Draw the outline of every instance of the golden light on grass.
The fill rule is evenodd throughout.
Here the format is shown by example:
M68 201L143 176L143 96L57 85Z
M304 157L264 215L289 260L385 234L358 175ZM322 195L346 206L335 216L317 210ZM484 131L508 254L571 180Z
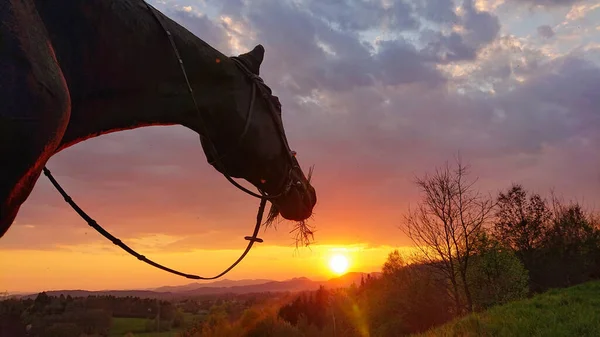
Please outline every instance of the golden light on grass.
M331 257L329 261L329 266L332 272L336 273L336 274L340 275L344 273L348 270L349 265L349 261L347 257L341 254L336 254Z

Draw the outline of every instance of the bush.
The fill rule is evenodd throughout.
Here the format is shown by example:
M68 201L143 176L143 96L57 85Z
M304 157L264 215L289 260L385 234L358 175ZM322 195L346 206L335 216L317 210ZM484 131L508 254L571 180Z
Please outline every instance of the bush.
M523 264L513 251L508 248L501 245L500 242L490 237L485 234L481 234L476 244L477 255L472 257L472 263L468 271L468 280L471 286L473 302L475 310L482 310L492 306L524 298L529 294L529 278L528 273Z
M544 288L566 287L588 281L595 277L600 248L600 233L597 222L591 215L584 211L579 204L563 204L554 200L554 216L550 227L546 234L540 260L543 265L543 284Z
M276 317L270 316L257 323L255 327L249 330L245 336L248 337L303 337L303 334L295 327L290 324L290 323Z
M247 329L255 325L261 316L261 313L257 310L253 308L247 308L243 313L240 319L239 318L239 323L242 328Z
M424 331L433 326L440 325L446 322L452 318L451 311L453 305L444 280L440 278L438 270L430 266L422 265L405 265L402 258L397 251L390 253L383 269L383 275L379 278L366 283L362 291L362 302L366 304L364 310L368 318L371 335L379 337L396 336Z
M22 301L15 299L7 299L9 300L0 301L0 336L16 336L14 337L23 336L26 334L26 325L22 317L22 313L24 312L25 308Z
M83 331L77 324L73 323L66 323L62 322L60 323L53 323L50 327L46 328L41 337L80 337Z
M100 309L90 309L77 313L77 318L75 321L76 324L82 328L83 332L90 335L95 334L99 334L106 335L109 330L111 325L112 319L110 312Z
M183 312L179 310L177 310L174 315L173 321L172 322L172 326L173 328L177 328L182 327L185 323L185 318Z

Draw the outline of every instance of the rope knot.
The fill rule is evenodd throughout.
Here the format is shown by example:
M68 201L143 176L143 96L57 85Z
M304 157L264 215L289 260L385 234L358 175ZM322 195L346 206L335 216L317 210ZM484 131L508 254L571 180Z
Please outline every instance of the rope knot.
M263 239L251 236L246 236L245 239L246 240L253 242L263 243L264 242Z

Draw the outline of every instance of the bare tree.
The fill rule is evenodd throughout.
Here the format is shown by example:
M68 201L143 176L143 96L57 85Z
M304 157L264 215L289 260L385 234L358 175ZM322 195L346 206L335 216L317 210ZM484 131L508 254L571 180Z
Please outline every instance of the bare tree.
M401 228L415 244L425 262L437 268L448 282L450 294L454 301L458 314L464 310L473 311L471 292L467 280L467 271L469 267L469 259L474 253L476 239L491 215L494 205L491 197L483 195L474 189L475 180L467 181L468 169L457 157L455 168L451 168L448 163L442 168L437 168L433 174L415 180L422 193L422 199L416 209L410 209Z

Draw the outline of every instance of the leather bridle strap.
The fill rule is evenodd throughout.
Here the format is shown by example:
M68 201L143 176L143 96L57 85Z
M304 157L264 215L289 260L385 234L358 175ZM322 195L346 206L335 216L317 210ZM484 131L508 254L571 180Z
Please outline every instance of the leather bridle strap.
M245 239L249 241L245 250L235 262L228 268L216 276L210 277L204 277L196 275L184 273L164 266L149 259L129 247L120 240L108 232L76 204L55 179L47 168L43 167L43 172L69 205L76 211L78 215L88 223L88 225L110 241L138 259L154 267L186 278L200 280L211 280L219 278L227 273L243 260L250 250L255 242L263 243L263 240L257 237L260 227L267 199L262 199L258 211L254 231L252 236L246 236Z
M197 117L200 121L199 126L201 129L201 136L205 138L208 144L208 149L211 153L214 159L214 164L230 183L242 191L254 197L261 199L265 198L271 200L275 199L287 193L291 187L291 170L295 167L293 159L289 153L287 154L291 159L291 167L287 177L288 181L279 193L272 195L268 195L259 189L260 194L251 191L234 180L228 173L214 144L210 138L206 125L199 108L182 59L174 40L170 30L166 27L164 23L158 15L158 11L151 5L148 2L144 1L146 5L167 36L180 66L197 114ZM259 86L258 81L262 82L261 78L251 73L237 58L232 58L235 64L239 66L250 78L253 86L252 93L254 94L255 90L254 86ZM240 138L244 137L249 127L252 108L255 99L255 95L253 95L250 102L248 116L245 126ZM282 138L285 145L289 152L289 146L286 139L283 135L281 126L277 125L279 133ZM268 108L273 115L272 107Z

